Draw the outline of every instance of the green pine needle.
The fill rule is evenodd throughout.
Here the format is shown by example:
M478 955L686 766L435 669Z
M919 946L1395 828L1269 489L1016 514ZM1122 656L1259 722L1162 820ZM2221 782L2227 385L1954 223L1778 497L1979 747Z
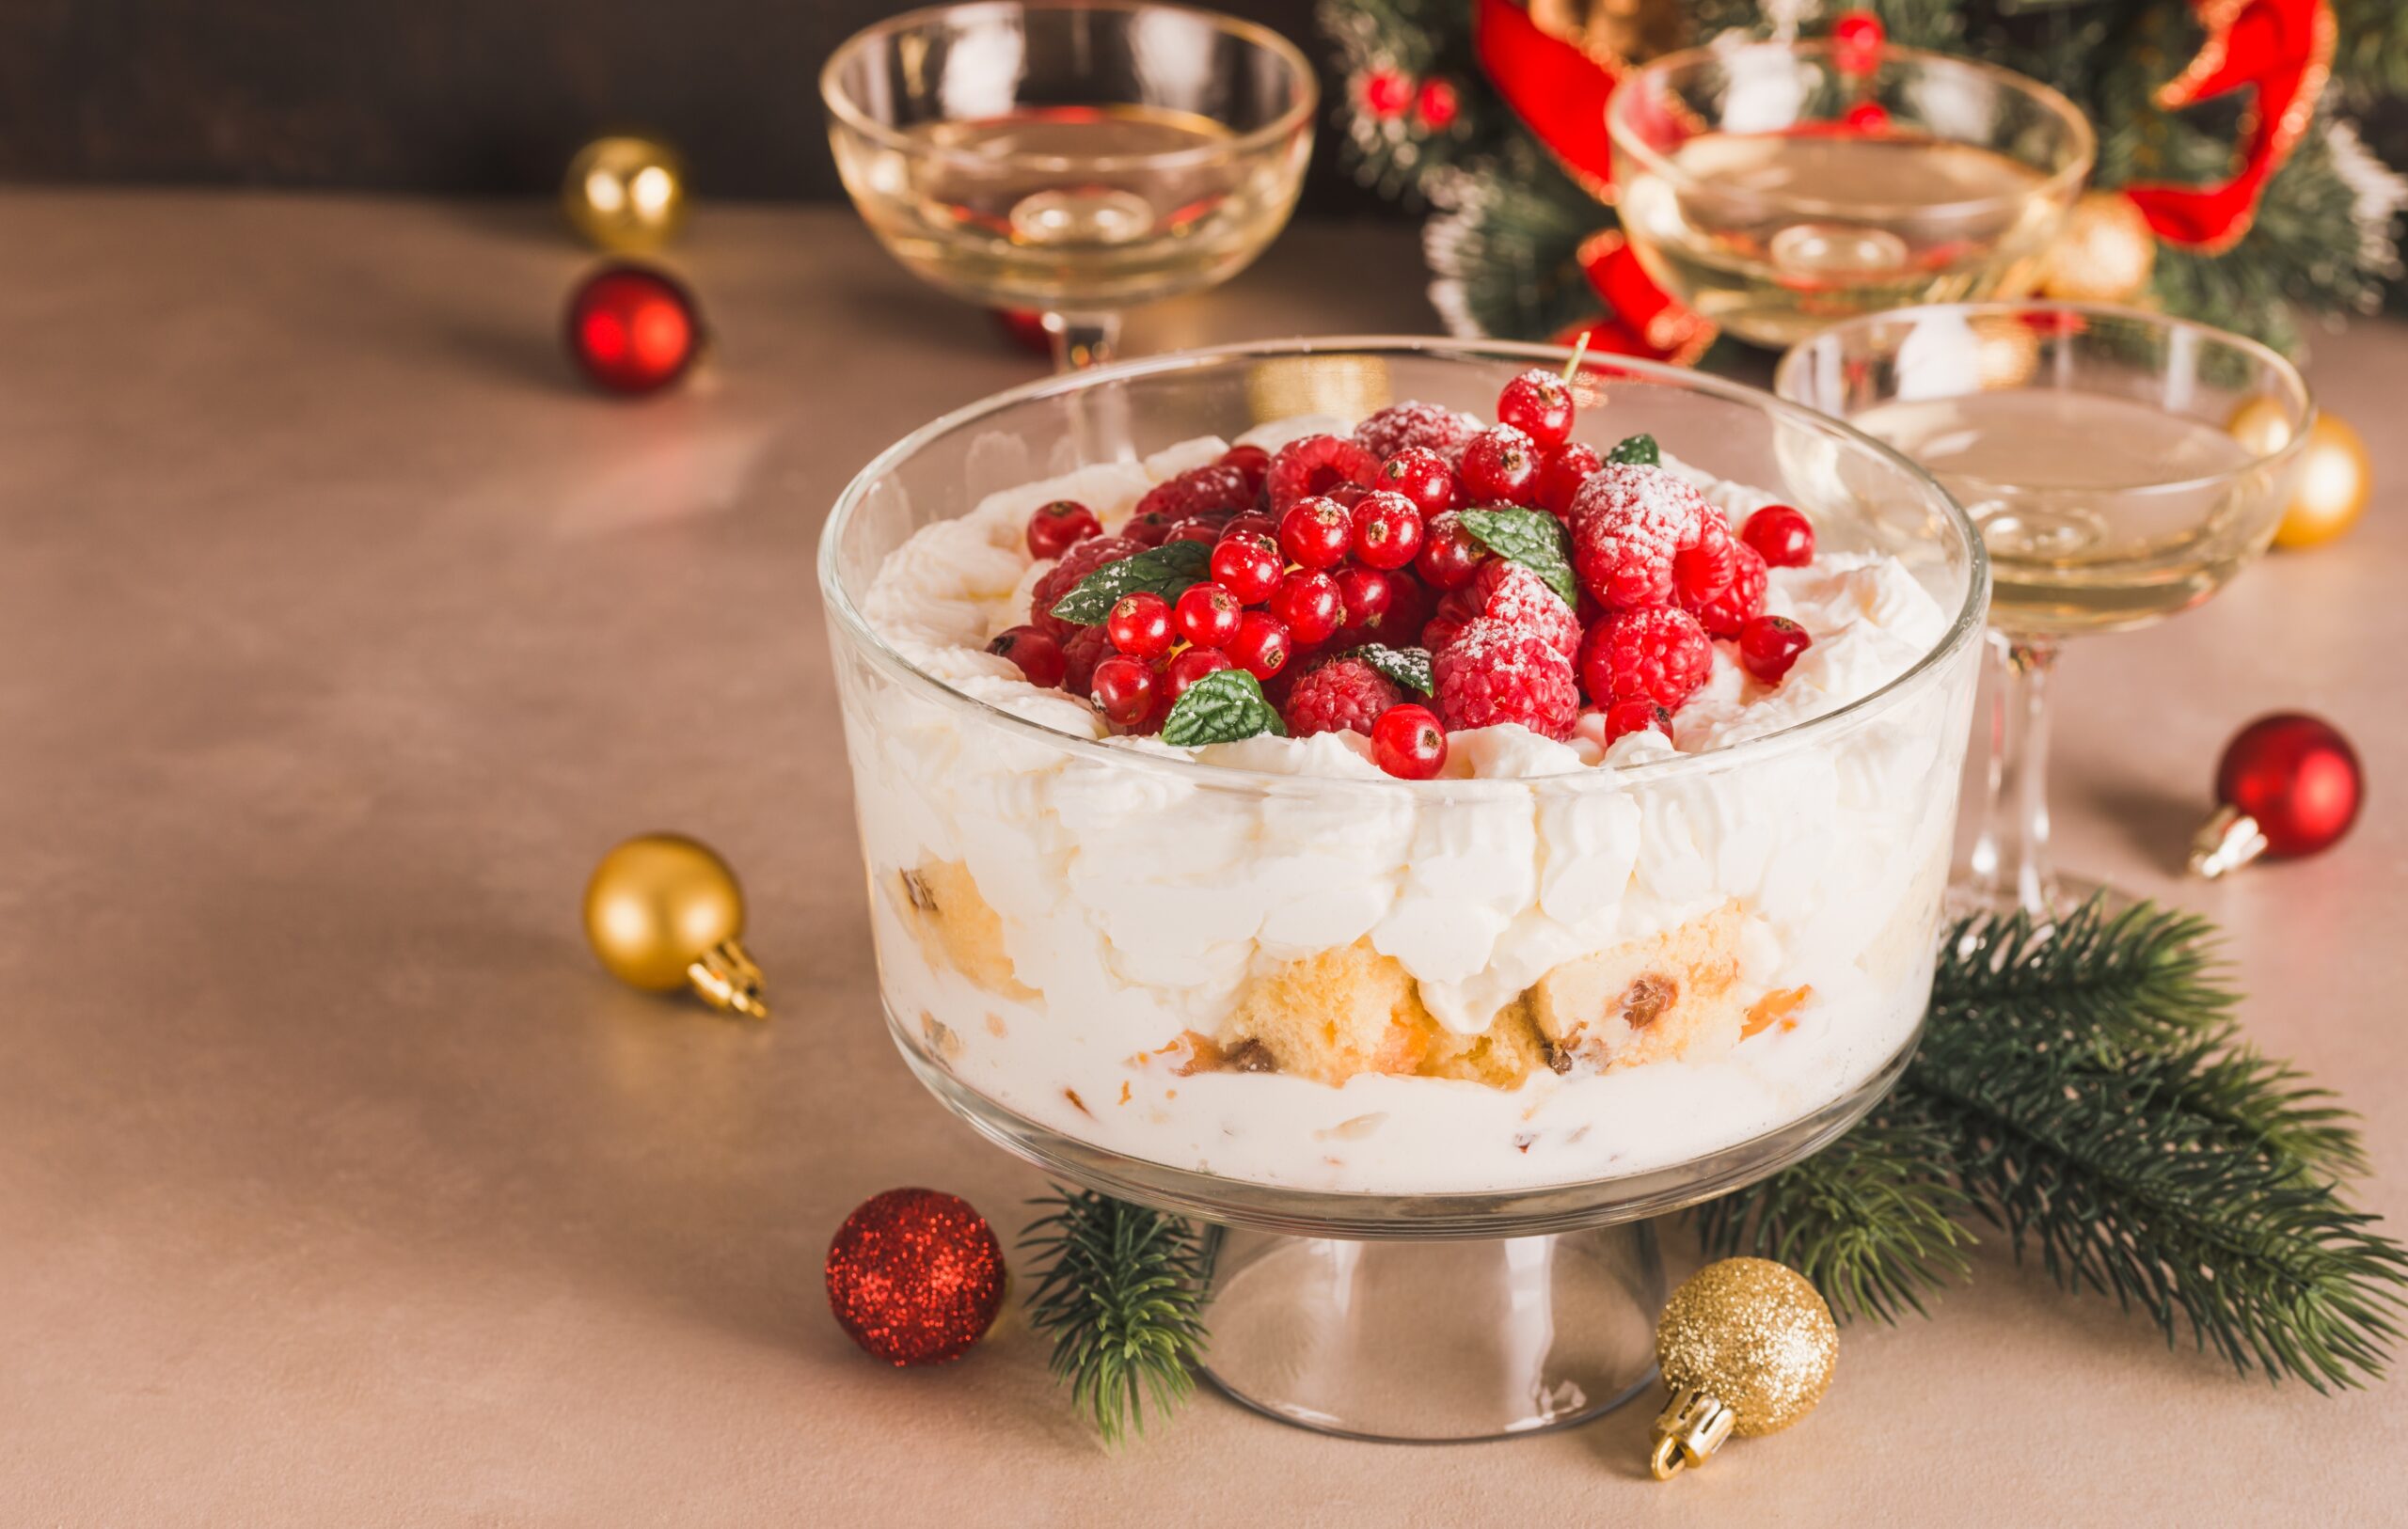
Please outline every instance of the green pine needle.
M1936 974L1931 1013L1920 1051L1893 1098L1829 1150L1697 1213L1708 1251L1778 1256L1814 1278L1840 1314L1895 1317L1966 1268L1956 1222L1967 1209L2004 1232L2019 1259L2031 1251L2062 1287L2105 1293L2147 1312L2172 1342L2184 1331L2242 1371L2302 1379L2321 1391L2380 1376L2408 1305L2408 1253L2342 1200L2335 1179L2364 1169L2360 1138L2328 1095L2239 1041L2207 921L2144 904L2109 916L2096 902L2046 931L2021 917L1967 922L1950 938Z
M1019 1246L1038 1253L1041 1271L1026 1300L1033 1327L1054 1337L1051 1366L1057 1379L1069 1382L1074 1406L1090 1418L1107 1444L1117 1445L1132 1433L1143 1434L1149 1401L1157 1416L1166 1416L1194 1393L1193 1370L1205 1346L1199 1310L1206 1268L1196 1236L1187 1222L1161 1212L1085 1190L1062 1190L1031 1204L1054 1209L1025 1230Z

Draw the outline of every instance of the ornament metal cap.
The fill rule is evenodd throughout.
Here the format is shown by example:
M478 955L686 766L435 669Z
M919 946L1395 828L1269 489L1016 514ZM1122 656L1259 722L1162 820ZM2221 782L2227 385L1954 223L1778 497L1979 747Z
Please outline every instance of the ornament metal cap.
M1689 1466L1703 1464L1732 1435L1738 1420L1735 1411L1717 1397L1698 1387L1677 1390L1651 1427L1652 1451L1649 1469L1656 1480L1669 1480Z
M741 886L724 860L707 846L682 835L660 833L631 838L611 849L596 867L585 893L584 921L589 940L607 969L629 985L656 992L689 988L717 1009L753 1018L768 1017L762 971L738 940L745 922Z
M2266 852L2271 843L2256 818L2232 804L2221 806L2194 837L2188 863L2191 874L2212 879L2243 867Z

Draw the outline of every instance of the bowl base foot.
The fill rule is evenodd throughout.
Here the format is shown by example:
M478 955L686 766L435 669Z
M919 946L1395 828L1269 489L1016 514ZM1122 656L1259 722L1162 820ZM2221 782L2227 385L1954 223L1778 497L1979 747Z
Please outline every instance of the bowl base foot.
M1211 1336L1203 1373L1230 1398L1275 1419L1323 1433L1371 1441L1463 1442L1568 1427L1594 1418L1632 1398L1656 1377L1654 1328L1667 1292L1653 1226L1641 1222L1560 1235L1472 1241L1358 1241L1216 1228L1205 1320Z

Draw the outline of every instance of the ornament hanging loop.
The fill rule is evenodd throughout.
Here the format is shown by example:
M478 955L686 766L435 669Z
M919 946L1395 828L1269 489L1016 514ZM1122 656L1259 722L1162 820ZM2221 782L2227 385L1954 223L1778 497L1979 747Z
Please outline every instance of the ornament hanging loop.
M2194 837L2188 865L2192 874L2212 879L2245 866L2268 850L2270 842L2256 818L2228 803L2217 811Z
M1702 1465L1730 1439L1738 1419L1735 1410L1701 1387L1677 1389L1650 1427L1654 1442L1649 1466L1656 1480L1669 1480L1687 1467Z
M767 1019L770 1013L764 995L764 972L733 937L709 949L686 969L689 983L698 995L716 1008L751 1018Z

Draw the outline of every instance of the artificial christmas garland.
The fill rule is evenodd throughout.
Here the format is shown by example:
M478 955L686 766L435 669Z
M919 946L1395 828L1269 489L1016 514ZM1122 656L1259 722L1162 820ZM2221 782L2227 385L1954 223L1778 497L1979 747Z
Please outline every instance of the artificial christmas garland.
M2364 1167L2359 1137L2329 1096L2240 1040L2205 919L2142 904L2111 915L2096 903L2044 932L2023 915L1962 922L1942 946L1925 1033L1901 1085L1865 1120L1819 1154L1693 1213L1707 1254L1754 1253L1796 1268L1817 1285L1837 1316L1895 1320L1970 1271L1968 1219L1988 1222L2067 1291L2097 1290L2143 1308L2172 1341L2185 1330L2241 1371L2303 1379L2319 1391L2379 1377L2408 1305L2408 1252L2346 1201L2339 1180ZM1054 1367L1107 1440L1117 1440L1182 1401L1208 1338L1198 1305L1210 1264L1209 1235L1164 1213L1084 1191L1063 1194L1026 1239L1043 1265L1030 1301L1035 1326L1054 1337Z
M1988 60L2052 84L2083 108L2099 134L2094 185L2067 229L2065 296L2133 298L2296 350L2300 313L2373 312L2400 266L2394 225L2408 185L2364 146L2350 114L2408 87L2408 8L2388 0L1872 0L1891 41ZM1605 349L1694 360L1712 334L1656 288L1614 232L1601 118L1616 78L1635 63L1671 48L1730 37L1790 36L1829 29L1841 14L1812 0L1322 0L1321 22L1339 46L1347 83L1339 118L1359 178L1390 197L1435 210L1426 236L1435 306L1457 333L1544 339L1594 328Z

